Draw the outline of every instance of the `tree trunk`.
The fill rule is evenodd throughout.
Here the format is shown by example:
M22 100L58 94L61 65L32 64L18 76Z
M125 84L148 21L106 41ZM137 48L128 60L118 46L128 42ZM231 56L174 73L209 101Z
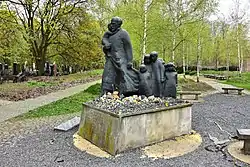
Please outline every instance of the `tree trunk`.
M187 51L186 56L186 71L190 70L189 69L189 53L191 50L189 47L189 45L186 45L187 47L186 53Z
M227 64L227 79L229 79L229 72L230 62L230 58L229 47L227 43L226 44L226 50Z
M142 63L144 59L144 55L146 54L146 44L147 30L147 11L145 7L144 14L144 22L143 37L143 41L142 56Z
M174 64L175 58L175 51L176 39L176 35L174 31L173 34L173 39L172 43L173 41L172 46L173 44L172 49L172 60L171 60Z
M200 71L199 66L200 68L200 61L201 47L201 45L200 32L199 30L198 37L197 52L197 82L199 82Z
M33 55L35 59L38 72L38 74L39 76L44 75L44 70L46 59L46 55L47 47L45 46L41 47L43 46L40 46L41 49L39 49L41 50L37 49L38 50L40 51L38 53L34 53Z
M244 59L243 55L244 57L244 52L241 46L241 67L240 65L241 69L240 71L243 72L244 67L244 63L243 65L244 61L243 59Z
M182 50L182 60L183 70L184 78L186 78L185 72L186 74L185 68L186 70L185 65L186 67L185 58L185 41L183 41Z
M242 70L241 72L241 59L240 46L239 33L239 28L237 23L237 48L238 62L239 73L241 74Z

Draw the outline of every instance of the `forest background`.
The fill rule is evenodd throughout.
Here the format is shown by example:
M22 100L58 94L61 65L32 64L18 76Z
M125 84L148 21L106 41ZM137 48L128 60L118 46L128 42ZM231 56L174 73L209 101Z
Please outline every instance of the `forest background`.
M77 65L82 67L87 70L99 68L103 67L105 58L102 52L101 39L103 34L107 29L107 25L113 16L118 16L123 19L123 23L122 27L128 31L132 42L135 68L142 62L144 55L153 51L157 51L160 57L166 62L174 62L184 72L191 69L195 70L206 69L218 69L222 67L228 70L232 67L240 72L244 71L244 65L249 57L250 46L249 37L249 18L246 8L242 7L240 0L233 0L232 7L227 15L223 15L219 10L219 0L90 0L1 0L0 9L0 63L6 63L10 65L15 61L23 65L26 61L31 67L34 62L40 74L44 74L44 65L46 61L55 62L58 66L65 65L73 66Z

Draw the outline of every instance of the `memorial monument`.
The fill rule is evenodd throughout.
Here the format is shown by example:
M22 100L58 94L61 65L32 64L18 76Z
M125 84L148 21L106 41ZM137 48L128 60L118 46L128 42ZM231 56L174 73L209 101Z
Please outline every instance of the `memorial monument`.
M132 63L133 57L132 47L129 35L126 30L121 28L122 22L121 18L117 17L113 17L110 24L108 26L108 31L104 35L102 40L103 48L105 55L106 62L105 63L103 75L102 80L102 95L108 92L112 92L115 90L119 90L119 95L130 95L134 93L138 92L139 81L138 78L138 72L132 67Z
M178 136L191 133L191 104L181 100L175 99L176 95L177 74L172 63L164 65L164 61L158 58L158 53L154 51L144 56L144 61L139 70L134 69L132 65L133 57L132 47L129 35L127 31L121 28L122 22L121 18L117 17L113 17L108 25L108 31L104 33L102 40L103 50L105 57L105 63L101 87L101 96L89 102L83 104L83 110L79 127L78 135L94 144L104 150L113 155L126 150L152 144L161 141ZM116 93L113 91L118 91L118 98Z

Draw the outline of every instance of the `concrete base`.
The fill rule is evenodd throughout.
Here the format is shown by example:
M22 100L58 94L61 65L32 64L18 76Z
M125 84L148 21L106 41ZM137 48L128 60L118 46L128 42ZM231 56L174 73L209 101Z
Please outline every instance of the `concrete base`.
M239 160L248 164L250 164L250 155L244 154L244 152L242 148L243 148L244 142L242 141L237 142L232 143L228 146L228 150L229 154Z
M144 111L137 113L130 113L122 114L118 115L111 112L90 106L86 104L83 104L83 111L81 117L78 134L82 137L86 139L102 149L113 155L126 150L143 146L149 145L155 143L178 136L185 134L189 134L191 130L191 108L192 104L187 104L178 105L159 109Z

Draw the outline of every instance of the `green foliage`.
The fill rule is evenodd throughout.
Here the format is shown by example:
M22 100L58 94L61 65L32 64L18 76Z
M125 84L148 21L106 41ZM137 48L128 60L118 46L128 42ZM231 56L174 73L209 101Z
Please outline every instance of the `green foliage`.
M51 82L47 82L33 81L28 81L27 84L29 87L42 87L55 85L56 84Z
M16 24L16 20L17 18L13 12L12 13L8 11L7 7L5 5L1 5L3 6L0 6L0 62L4 62L2 61L9 62L20 61L23 59L27 58L28 54L29 54L28 47L29 47L27 43L24 38L25 34L24 30L21 26Z
M250 72L244 72L246 73L242 73L241 75L231 75L227 81L220 81L223 83L229 84L234 86L250 90Z
M0 60L7 59L12 62L17 60L21 63L28 60L30 64L35 61L43 67L43 61L47 60L54 61L58 64L73 65L77 64L86 68L84 69L94 69L103 67L104 57L101 48L101 39L103 32L107 30L107 25L112 16L119 16L124 20L123 28L129 32L133 47L134 59L137 63L141 63L145 45L147 54L154 50L158 52L160 57L167 62L171 60L174 53L175 56L174 63L180 67L185 61L186 65L192 66L197 64L197 56L199 52L201 66L215 66L238 65L238 60L237 39L239 38L241 56L244 57L249 54L248 28L247 24L242 22L236 27L227 23L222 19L211 22L208 18L216 9L218 5L218 0L174 0L170 1L156 0L146 1L148 0L101 0L87 1L82 5L73 3L78 2L73 0L71 4L64 1L58 1L55 5L52 0L45 0L36 8L36 3L29 4L31 1L25 1L28 5L24 5L8 2L9 8L2 4L0 10ZM27 13L29 5L33 6L32 11L33 15L28 18L34 24L28 24L27 19L21 15L17 16L21 9ZM200 36L200 49L198 53L198 36ZM13 10L7 11L10 9L17 9Z
M85 102L92 100L97 97L100 93L100 84L97 84L90 87L86 90L74 95L57 101L30 111L27 113L26 113L19 117L20 118L29 118L40 117L58 115L67 114L76 112L80 112L82 109L82 103Z

